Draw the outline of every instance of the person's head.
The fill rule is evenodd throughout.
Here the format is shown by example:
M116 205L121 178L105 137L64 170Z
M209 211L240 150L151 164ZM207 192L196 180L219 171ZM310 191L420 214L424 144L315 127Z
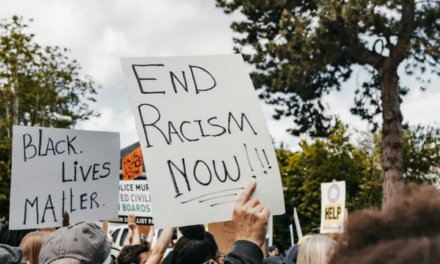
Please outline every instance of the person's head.
M271 245L273 246L268 247L267 253L267 257L274 257L279 255L279 251L277 247L275 245Z
M22 260L22 249L17 247L12 247L8 245L0 244L0 263L3 264L20 264Z
M173 255L172 264L189 264L218 263L218 264L223 262L223 255L219 251L218 246L212 234L206 232L204 226L200 225L192 226L179 228L179 229L183 236L179 239L174 248Z
M330 263L344 264L351 263L361 264L374 263L385 263L392 264L415 263L421 264L432 263L440 263L440 194L434 187L425 185L417 188L407 187L406 191L396 196L384 207L382 211L368 210L359 211L351 215L347 226L347 230L342 238L338 248L332 258Z
M23 238L29 233L37 231L36 229L20 230L9 230L9 225L5 225L0 231L0 244L3 244L8 245L12 247L19 247L20 243L21 243Z
M149 255L149 248L148 244L143 243L139 245L133 245L125 246L121 251L119 254L118 259L118 264L136 264L140 263L141 264L145 263L148 259Z
M306 264L327 264L337 244L334 240L325 236L319 235L314 235L303 240L299 249L297 259L297 263Z
M79 223L72 226L61 228L49 235L44 244L41 250L39 259L41 264L108 264L112 263L111 250L111 246L106 240L106 233L99 227L92 223Z
M28 261L33 264L39 264L39 255L46 238L48 237L50 233L48 232L42 232L36 231L38 232L33 232L26 235L23 239L19 247L23 249L23 255L22 260L24 261Z

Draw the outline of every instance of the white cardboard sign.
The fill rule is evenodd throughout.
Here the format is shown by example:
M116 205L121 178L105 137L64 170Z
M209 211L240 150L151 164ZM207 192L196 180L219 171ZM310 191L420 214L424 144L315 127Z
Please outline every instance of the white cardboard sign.
M24 126L13 126L13 148L10 214L10 228L14 230L62 226L64 211L68 212L71 224L83 221L95 221L118 216L118 192L120 149L119 134L115 133L32 127Z
M344 228L344 215L345 209L346 189L346 185L344 180L339 182L321 183L322 206L321 207L321 222L320 233L342 233Z
M129 181L119 181L119 217L108 220L112 223L128 223L128 215L132 214L136 215L136 223L139 225L153 225L151 199L149 191L149 185L147 181L142 179L137 178Z
M183 226L231 220L234 203L245 186L252 181L256 181L258 185L255 194L263 205L270 206L272 214L279 215L285 213L282 186L275 152L262 110L247 69L240 55L146 58L122 58L122 65L140 140L154 209L155 228Z

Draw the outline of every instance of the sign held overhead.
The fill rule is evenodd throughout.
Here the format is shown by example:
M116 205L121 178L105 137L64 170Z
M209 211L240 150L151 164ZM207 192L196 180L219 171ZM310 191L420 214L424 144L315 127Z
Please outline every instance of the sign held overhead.
M339 181L341 182L321 183L322 206L321 207L321 224L320 233L342 233L344 229L344 216L345 208L346 188L345 181Z
M23 126L13 126L13 147L11 193L10 218L10 226L11 230L62 226L64 211L68 212L71 224L83 221L94 221L117 216L119 165L119 133L113 133L70 130L66 129L43 128Z
M234 203L246 184L255 180L258 185L255 194L263 204L270 207L273 214L283 214L285 210L280 176L276 157L265 119L247 69L240 55L148 58L130 58L122 59L122 65L140 140L154 208L155 226L159 228L190 225L231 220Z

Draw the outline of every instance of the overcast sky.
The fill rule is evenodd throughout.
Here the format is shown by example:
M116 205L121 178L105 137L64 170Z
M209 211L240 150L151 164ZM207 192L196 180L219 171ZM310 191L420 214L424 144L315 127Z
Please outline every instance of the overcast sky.
M0 10L0 18L8 18L17 15L35 19L31 26L31 31L36 34L36 41L42 45L56 45L72 49L71 57L78 59L83 68L83 73L91 75L103 88L99 91L98 102L92 107L102 113L102 117L79 124L77 128L91 130L121 132L121 145L124 147L137 141L134 120L129 103L119 59L121 57L148 56L167 56L231 54L233 45L232 41L233 33L229 26L234 19L241 19L240 15L228 16L215 7L215 0L119 0L104 1L92 0L15 0L13 1L3 1ZM439 79L435 77L427 92L421 92L418 83L412 78L402 77L402 81L413 90L405 97L402 107L404 119L412 124L430 124L438 121L440 112L440 98ZM369 124L350 114L349 110L353 103L353 96L357 80L353 78L343 86L343 90L326 97L330 113L338 115L343 121L358 129L367 129ZM293 125L291 120L276 121L271 118L272 108L262 104L269 129L277 143L283 142L293 149L298 149L298 138L289 135L285 130Z

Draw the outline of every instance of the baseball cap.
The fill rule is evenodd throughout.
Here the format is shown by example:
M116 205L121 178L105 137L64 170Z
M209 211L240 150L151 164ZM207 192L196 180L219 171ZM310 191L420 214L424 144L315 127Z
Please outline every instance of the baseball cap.
M22 257L22 249L18 247L12 247L7 245L1 244L0 245L0 263L5 264L17 264L21 263Z
M86 223L82 222L68 227L61 228L49 235L44 244L41 250L39 259L41 264L48 264L55 260L63 258L73 258L78 260L85 264L108 264L112 263L111 250L111 246L106 240L106 235L103 229L93 223Z

